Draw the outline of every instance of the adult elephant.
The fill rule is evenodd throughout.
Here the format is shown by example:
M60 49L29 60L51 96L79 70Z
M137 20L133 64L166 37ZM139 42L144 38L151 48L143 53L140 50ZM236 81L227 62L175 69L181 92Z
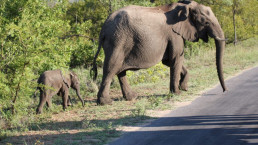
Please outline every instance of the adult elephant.
M226 89L223 76L222 58L225 46L224 33L217 19L211 9L194 1L179 1L179 2L163 6L155 7L128 6L116 11L109 16L105 22L100 33L98 50L95 56L92 69L95 73L94 79L96 79L97 74L96 59L102 46L103 46L105 57L103 69L103 76L98 95L97 103L102 105L111 103L111 99L109 97L109 91L112 78L117 75L120 83L123 95L127 100L131 100L137 96L131 89L126 78L126 70L135 70L148 68L162 61L162 63L170 67L170 91L177 94L180 93L180 82L184 85L184 78L187 78L187 71L183 65L184 53L184 40L195 42L201 39L206 42L208 42L208 36L209 36L215 39L216 49L216 61L218 76L224 92ZM180 81L180 76L182 77Z
M74 89L76 91L77 95L81 101L83 107L84 105L84 100L81 98L80 93L80 85L78 77L74 72L70 72L66 75L63 75L61 71L62 70L49 70L51 71L46 71L40 75L40 76L37 82L39 85L37 89L41 90L40 91L40 101L36 111L37 114L41 114L42 112L43 107L47 102L48 107L51 107L51 102L52 96L56 94L62 97L63 103L63 109L65 110L70 102L69 93L69 89L70 87Z

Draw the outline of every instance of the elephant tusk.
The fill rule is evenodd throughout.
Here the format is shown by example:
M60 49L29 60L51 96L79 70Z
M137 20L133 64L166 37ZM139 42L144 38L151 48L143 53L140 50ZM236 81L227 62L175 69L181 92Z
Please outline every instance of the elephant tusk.
M227 39L223 39L218 37L215 37L216 40L223 41L227 41Z

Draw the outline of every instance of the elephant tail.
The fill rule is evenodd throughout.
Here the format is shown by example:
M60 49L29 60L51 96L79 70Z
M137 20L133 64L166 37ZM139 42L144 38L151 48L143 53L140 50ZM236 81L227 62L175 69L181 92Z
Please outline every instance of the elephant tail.
M38 85L35 90L32 96L30 96L36 98L37 96L37 92L42 90L43 89L39 86L42 84L38 84Z
M33 97L36 98L37 96L36 97L37 91L40 89L37 87L33 94Z
M93 81L96 81L97 75L98 75L97 68L96 60L97 58L103 43L104 39L103 31L101 31L99 39L98 49L94 57L93 64L92 62L92 67L90 71L90 76L93 77Z

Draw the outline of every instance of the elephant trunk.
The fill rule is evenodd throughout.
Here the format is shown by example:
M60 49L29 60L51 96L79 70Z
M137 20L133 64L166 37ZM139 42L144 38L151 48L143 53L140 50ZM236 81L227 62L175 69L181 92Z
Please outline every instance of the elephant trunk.
M216 51L216 62L218 77L221 85L223 89L223 91L224 93L227 89L225 85L223 74L223 54L225 47L225 41L221 40L217 40L215 37ZM223 37L225 36L221 37L219 38L225 38Z
M80 93L80 89L78 87L76 90L77 97L78 96L81 101L83 108L84 106L84 101L81 97Z

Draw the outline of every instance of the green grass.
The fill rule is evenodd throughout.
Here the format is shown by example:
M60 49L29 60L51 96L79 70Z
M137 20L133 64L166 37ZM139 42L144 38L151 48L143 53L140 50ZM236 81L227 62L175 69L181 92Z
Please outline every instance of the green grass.
M53 106L50 110L44 109L43 115L35 115L35 109L39 99L31 101L35 103L27 110L31 112L29 116L17 116L11 121L17 125L13 128L9 122L0 118L0 127L2 128L0 132L0 143L7 144L7 143L14 144L65 144L105 144L113 138L119 137L122 132L115 129L124 126L131 126L141 122L147 119L151 119L156 118L149 113L149 110L159 111L160 110L169 110L175 108L175 102L182 102L192 100L199 95L205 90L219 83L215 65L215 48L210 48L203 51L199 51L197 56L188 57L184 62L190 73L189 88L187 92L182 91L181 95L174 95L169 93L169 69L163 65L159 64L149 69L128 73L128 78L132 87L138 94L138 99L130 102L123 99L117 78L113 79L110 95L115 100L112 105L102 106L97 106L95 101L98 87L102 76L100 68L97 83L91 81L89 74L89 70L81 68L74 69L80 78L81 86L81 95L87 101L83 109L80 102L75 93L71 91L73 106L63 112L60 97L54 95L53 102ZM236 47L230 44L226 46L224 58L224 69L225 79L245 69L258 65L258 38L256 37L239 43ZM11 126L6 129L5 126Z

